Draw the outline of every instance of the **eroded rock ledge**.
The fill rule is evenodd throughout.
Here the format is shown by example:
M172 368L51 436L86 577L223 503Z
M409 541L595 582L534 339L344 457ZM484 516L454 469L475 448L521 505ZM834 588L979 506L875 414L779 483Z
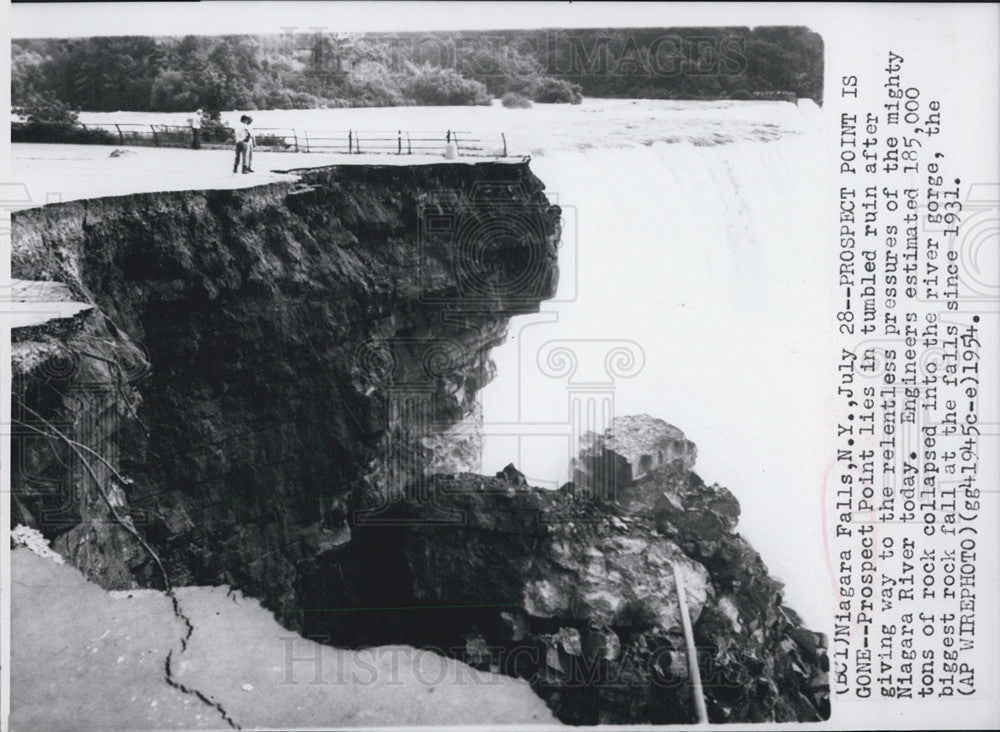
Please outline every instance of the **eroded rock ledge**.
M502 338L510 315L533 311L556 290L559 214L526 164L487 163L404 166L346 166L300 171L298 181L238 190L170 192L69 202L13 214L13 274L25 280L61 283L66 297L95 307L62 335L34 328L16 331L14 416L23 427L15 442L14 521L37 527L90 578L111 589L159 582L147 555L109 515L109 502L120 508L159 553L175 584L233 584L285 614L297 607L298 564L350 537L345 519L354 501L375 505L388 501L428 465L441 435L474 413L475 394L494 375L488 352ZM71 447L36 432L57 428L112 463L96 464L107 494L99 496ZM443 460L437 450L438 469L473 467ZM476 451L453 449L457 460Z

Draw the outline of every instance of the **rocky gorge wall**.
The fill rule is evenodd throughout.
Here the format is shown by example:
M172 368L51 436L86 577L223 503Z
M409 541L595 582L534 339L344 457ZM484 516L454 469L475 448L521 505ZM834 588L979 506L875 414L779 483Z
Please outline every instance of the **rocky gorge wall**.
M38 527L92 579L111 589L154 581L154 569L96 492L85 471L100 470L111 498L157 551L175 584L230 584L264 599L275 611L295 609L296 564L349 537L346 519L351 508L378 507L424 471L434 450L437 467L475 467L464 461L476 452L461 440L441 438L464 418L475 417L475 394L493 376L488 351L503 335L510 315L537 310L539 302L555 293L559 216L526 164L342 166L300 172L299 180L239 190L155 193L56 204L15 213L12 223L13 277L62 284L67 298L95 306L71 324L14 331L14 417L26 425L15 442L14 520ZM68 444L40 433L62 425L64 433L111 460L112 467Z
M712 721L810 721L828 716L823 640L782 603L780 586L736 529L740 506L725 488L706 485L693 471L696 448L675 428L647 417L628 418L635 431L666 447L645 472L632 471L607 501L571 484L556 492L529 487L513 467L494 477L479 475L476 393L494 376L488 352L503 338L510 316L533 311L556 291L559 214L526 164L346 166L300 171L298 181L238 190L145 194L51 205L13 215L13 274L55 298L84 304L75 315L14 331L12 522L37 528L90 579L110 589L172 584L230 585L262 600L285 626L336 645L355 647L400 643L433 646L474 666L528 679L564 723L690 722L691 702L673 570L685 581ZM643 461L613 440L590 434L577 471L613 453L620 462Z

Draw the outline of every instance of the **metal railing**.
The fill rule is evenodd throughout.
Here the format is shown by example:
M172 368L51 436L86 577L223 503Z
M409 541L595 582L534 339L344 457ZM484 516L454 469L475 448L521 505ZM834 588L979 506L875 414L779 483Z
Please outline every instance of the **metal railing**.
M360 130L310 131L292 128L255 128L255 149L262 151L284 152L411 155L416 154L442 154L450 144L459 157L508 157L506 137L502 132L493 144L467 131L382 131ZM11 142L102 144L128 146L179 147L188 148L192 146L193 132L189 126L130 123L90 123L20 122L11 122ZM202 128L200 146L206 149L230 148L236 142L232 128Z

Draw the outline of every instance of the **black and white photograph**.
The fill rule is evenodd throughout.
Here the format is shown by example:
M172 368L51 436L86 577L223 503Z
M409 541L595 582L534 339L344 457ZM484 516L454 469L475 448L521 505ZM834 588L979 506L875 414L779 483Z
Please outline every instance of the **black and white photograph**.
M1000 729L1000 628L994 611L1000 601L1000 139L1000 5L425 2L235 2L7 3L1 8L7 122L0 179L1 313L0 728L14 731L645 728Z

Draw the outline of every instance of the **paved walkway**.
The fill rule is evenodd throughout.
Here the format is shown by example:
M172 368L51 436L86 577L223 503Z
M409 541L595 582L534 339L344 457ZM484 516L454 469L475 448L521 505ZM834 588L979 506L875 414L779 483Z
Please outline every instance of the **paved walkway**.
M144 192L243 188L283 180L294 180L294 176L273 172L283 170L334 165L412 165L445 163L464 164L489 161L520 162L522 158L459 158L449 161L442 155L393 155L325 153L293 153L259 152L254 154L253 163L256 173L232 174L233 152L224 150L193 150L149 147L115 148L111 146L19 143L12 145L12 167L0 189L0 205L14 209L38 206L49 203ZM110 157L115 149L127 151L120 157Z
M40 557L24 548L11 554L11 730L229 729L221 710L242 729L268 729L472 725L502 726L558 725L550 711L524 681L477 671L456 661L406 646L379 647L358 651L341 650L309 641L280 626L258 602L222 587L190 587L177 589L178 605L193 627L184 650L180 644L187 631L165 595L153 590L107 592L85 580L77 569ZM174 686L165 680L168 653Z

